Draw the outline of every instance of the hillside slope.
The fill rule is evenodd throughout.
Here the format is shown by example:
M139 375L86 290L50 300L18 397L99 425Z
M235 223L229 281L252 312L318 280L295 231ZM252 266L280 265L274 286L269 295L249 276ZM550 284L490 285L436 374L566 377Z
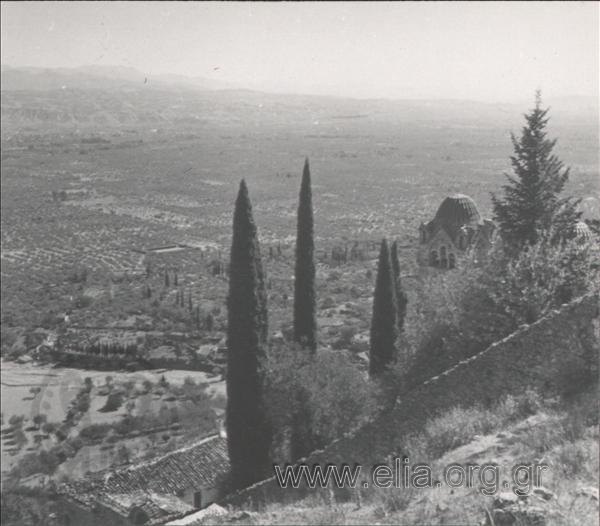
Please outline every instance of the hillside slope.
M185 524L445 524L492 524L490 517L498 524L598 525L598 440L597 383L570 399L540 399L532 393L520 398L508 398L491 411L479 409L454 411L451 415L438 418L428 422L428 430L419 443L421 454L410 465L428 458L434 474L444 472L445 467L455 464L498 465L500 481L504 481L517 464L543 463L549 467L543 474L539 488L530 488L528 496L520 498L515 495L513 481L510 488L500 488L496 496L484 496L480 492L483 487L478 480L471 488L462 487L453 489L443 484L441 488L423 489L354 489L350 501L343 502L316 496L289 505L271 504L258 512L242 507L232 507L224 514ZM446 446L450 449L437 458L433 451L442 451ZM477 432L486 427L490 429L485 435ZM456 447L449 445L456 440L463 444Z

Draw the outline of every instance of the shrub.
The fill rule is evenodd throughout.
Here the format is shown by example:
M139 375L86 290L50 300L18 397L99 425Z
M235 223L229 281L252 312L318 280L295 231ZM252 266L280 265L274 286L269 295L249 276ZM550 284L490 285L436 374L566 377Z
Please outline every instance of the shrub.
M80 431L79 436L83 439L93 441L101 440L108 434L111 429L111 424L93 424L84 428Z
M467 408L455 407L443 415L431 420L426 424L424 433L427 446L426 453L431 458L438 458L447 451L454 449L471 441L474 436L480 434L487 434L499 426L498 418L491 412L477 407Z
M123 394L119 392L113 392L108 395L105 405L98 411L103 412L110 412L118 410L122 405L124 401Z
M581 245L576 241L565 242L559 245L551 243L549 234L534 245L528 246L516 254L508 256L499 244L494 247L483 264L475 262L474 255L468 256L460 269L440 275L428 275L420 284L419 303L408 311L403 338L408 358L396 372L399 380L405 380L408 389L442 372L459 361L480 352L492 343L506 337L523 324L530 324L567 302L588 292L598 290L600 263L598 247L592 244Z
M555 464L566 477L573 477L585 472L590 464L590 446L588 442L580 441L573 443L570 442L562 444L557 448L556 455L556 460Z
M275 448L284 461L288 459L286 440L286 433L292 424L293 419L302 414L303 426L311 435L313 449L322 446L355 427L377 411L378 391L368 380L366 376L353 365L345 353L320 350L312 357L298 351L294 346L273 347L264 366L267 370L267 408L273 428L279 430L280 434L276 441Z
M538 412L542 406L542 400L539 394L532 390L527 390L525 393L519 396L507 395L498 405L496 411L503 422L508 423L526 418Z

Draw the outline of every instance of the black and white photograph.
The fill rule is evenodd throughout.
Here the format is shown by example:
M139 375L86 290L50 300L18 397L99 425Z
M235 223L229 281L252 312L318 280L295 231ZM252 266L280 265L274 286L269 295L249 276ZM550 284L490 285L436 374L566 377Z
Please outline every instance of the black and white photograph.
M1 526L189 526L212 525L599 526L600 188L600 2L366 1L1 1L1 325Z

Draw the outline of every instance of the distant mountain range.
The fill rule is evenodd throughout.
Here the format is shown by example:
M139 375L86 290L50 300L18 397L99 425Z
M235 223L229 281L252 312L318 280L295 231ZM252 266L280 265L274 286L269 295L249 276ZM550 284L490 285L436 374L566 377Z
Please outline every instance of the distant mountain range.
M72 89L111 89L134 88L143 86L164 88L175 86L208 90L233 89L238 86L224 82L198 77L188 77L176 75L147 75L133 68L122 66L84 66L73 68L18 68L2 65L1 72L1 91L43 90Z
M1 81L2 121L9 127L61 124L117 125L142 124L163 125L178 123L219 122L246 125L267 124L281 127L304 123L311 126L321 123L321 134L327 121L336 131L351 125L359 118L363 128L369 123L375 126L383 122L397 126L415 122L430 126L498 126L513 129L521 123L521 114L531 107L533 100L520 103L488 103L464 100L417 100L355 99L340 97L259 92L211 79L173 75L147 75L133 68L116 66L86 66L74 68L19 68L2 66ZM597 126L599 109L597 97L564 97L559 99L544 100L544 104L552 107L551 116L558 121Z

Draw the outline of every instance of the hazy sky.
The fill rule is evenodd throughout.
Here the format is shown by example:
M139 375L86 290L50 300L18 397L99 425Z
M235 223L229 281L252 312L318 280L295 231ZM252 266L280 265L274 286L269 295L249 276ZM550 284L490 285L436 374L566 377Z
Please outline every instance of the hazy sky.
M531 99L533 91L540 86L546 96L599 95L599 6L598 2L450 3L306 3L48 2L1 2L2 64L14 66L66 67L95 64L132 66L147 74L171 73L212 78L264 90L370 97L412 98L466 98L484 100Z

